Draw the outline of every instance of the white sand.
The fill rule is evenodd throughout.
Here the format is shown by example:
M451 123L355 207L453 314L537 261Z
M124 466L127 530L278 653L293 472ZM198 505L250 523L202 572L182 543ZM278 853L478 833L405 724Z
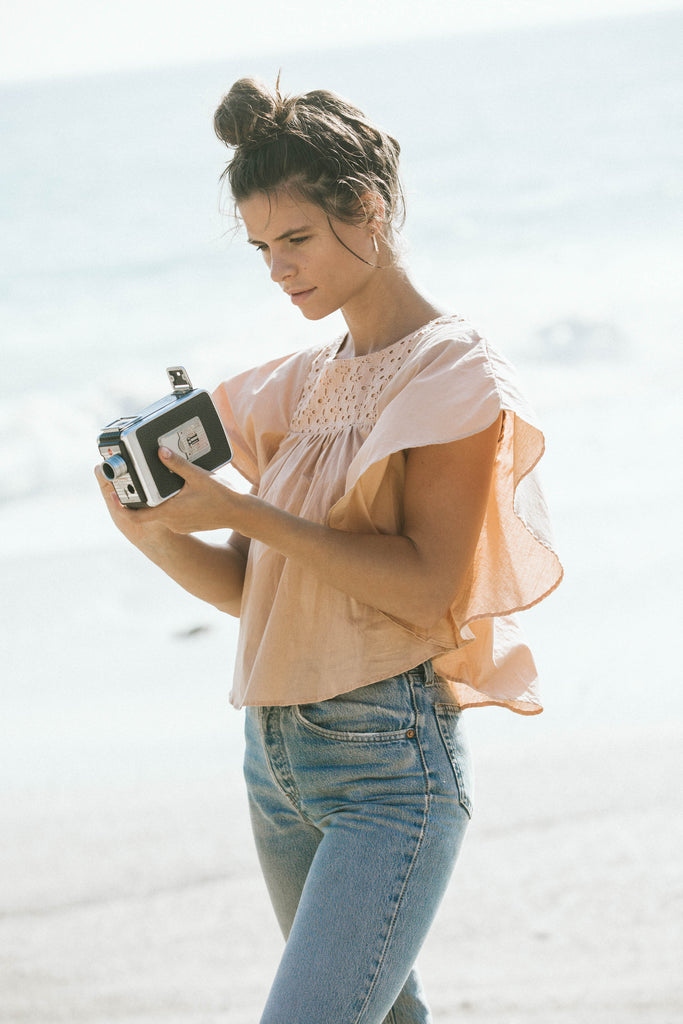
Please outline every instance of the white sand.
M478 810L449 892L420 961L437 1021L517 1022L532 1021L675 1024L683 1008L680 962L681 824L674 785L682 735L672 732L569 738L557 744L530 742L525 752L480 756ZM62 799L47 807L46 794L16 808L11 825L13 853L3 858L2 981L4 1021L174 1022L255 1022L280 951L280 941L252 853L242 791L230 775L221 777L219 758L213 777L141 783L133 789Z
M0 858L0 1018L2 1022L132 1024L158 1020L168 1024L256 1024L282 946L253 855L240 772L241 716L226 705L234 625L177 590L120 543L101 548L94 543L89 551L3 559L4 580L15 599L4 608L9 686L3 721L3 836ZM613 721L557 713L562 695L547 684L548 711L538 719L523 719L492 709L469 713L478 774L477 810L456 874L420 961L437 1023L672 1024L682 1018L680 903L683 886L679 784L681 718L624 716L616 704ZM539 643L546 661L565 625L538 618ZM560 676L564 656L556 654L553 672Z

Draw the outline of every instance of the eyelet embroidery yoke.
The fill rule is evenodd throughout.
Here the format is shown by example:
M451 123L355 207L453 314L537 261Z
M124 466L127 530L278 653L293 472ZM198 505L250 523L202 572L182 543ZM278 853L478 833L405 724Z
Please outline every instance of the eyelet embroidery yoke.
M370 431L377 421L379 400L384 389L424 335L440 322L453 322L454 316L431 322L412 334L385 348L366 355L345 359L334 359L341 343L339 339L322 350L313 361L299 401L290 423L291 432L322 434L352 426Z

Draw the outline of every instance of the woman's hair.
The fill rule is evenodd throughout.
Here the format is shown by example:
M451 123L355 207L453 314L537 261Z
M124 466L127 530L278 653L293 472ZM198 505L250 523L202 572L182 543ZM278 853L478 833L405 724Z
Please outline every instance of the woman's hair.
M393 228L402 225L405 212L404 197L398 167L400 148L397 141L366 118L360 110L332 92L317 90L297 96L282 96L279 90L279 79L274 91L256 79L247 78L236 81L213 115L217 137L236 152L221 176L229 185L236 204L257 192L270 194L283 186L293 187L304 200L315 203L329 216L350 224L363 224L375 210L367 208L367 194L380 194L384 204L382 233L391 248L395 248Z

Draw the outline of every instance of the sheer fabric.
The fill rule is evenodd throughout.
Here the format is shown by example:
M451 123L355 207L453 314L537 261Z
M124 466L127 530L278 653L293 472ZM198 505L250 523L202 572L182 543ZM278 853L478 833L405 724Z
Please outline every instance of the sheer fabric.
M563 572L552 544L546 506L534 472L545 446L536 418L518 388L513 368L461 317L442 317L381 351L350 359L335 359L341 341L272 361L222 384L213 395L234 449L234 464L266 500L294 514L348 532L400 533L406 452L410 448L458 440L485 429L505 412L487 510L467 589L438 625L427 632L350 598L261 543L251 541L244 592L232 700L235 705L285 705L318 701L400 673L431 658L438 674L449 682L460 707L497 703L527 715L541 711L534 661L516 622L515 613L545 598L559 583Z

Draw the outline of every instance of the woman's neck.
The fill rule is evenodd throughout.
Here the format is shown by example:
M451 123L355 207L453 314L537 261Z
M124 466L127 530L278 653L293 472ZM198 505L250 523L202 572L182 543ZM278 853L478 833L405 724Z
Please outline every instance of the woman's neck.
M351 308L345 306L341 310L348 328L348 335L337 358L349 358L368 354L388 347L444 313L444 309L436 305L417 290L402 267L388 267L379 271L371 289L364 296L359 296Z

